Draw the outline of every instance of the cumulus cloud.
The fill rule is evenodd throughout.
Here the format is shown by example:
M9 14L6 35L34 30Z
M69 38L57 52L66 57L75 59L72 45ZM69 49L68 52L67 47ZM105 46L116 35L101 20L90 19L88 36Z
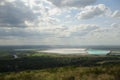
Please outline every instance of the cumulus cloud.
M0 1L1 2L5 3L3 4L5 5L0 5L0 26L3 27L9 27L7 26L16 27L26 26L24 22L25 21L30 21L31 22L35 20L36 18L36 17L31 9L25 5L24 4L22 1L16 1L10 2L9 0L9 2L4 0L4 2L2 1Z
M93 24L80 24L80 25L68 27L66 28L63 27L60 31L57 31L57 34L61 37L71 37L72 35L76 35L81 37L82 36L86 35L90 32L97 29L99 27L97 25ZM61 34L61 32L62 32L62 33Z
M53 4L58 7L82 7L92 4L96 2L96 0L47 0L49 1Z
M44 0L39 1L37 2L33 0L28 1L20 0L19 1L15 0L1 0L0 3L1 3L0 6L0 26L3 27L26 27L30 26L34 27L32 26L38 27L44 24L44 25L55 24L60 21L59 20L59 19L54 17L50 17L53 16L57 15L61 13L61 10L55 7L52 6L54 5L51 5L48 1Z
M111 16L114 18L120 18L120 11L118 10L117 10L114 12L113 13Z
M54 44L60 43L58 42L64 43L68 42L68 44L74 40L75 40L76 43L85 42L85 44L86 44L92 41L95 42L102 40L105 42L109 41L111 38L116 39L115 41L118 42L120 41L116 41L120 36L120 31L119 19L115 19L120 17L120 11L118 10L111 12L113 10L111 10L103 4L99 4L93 5L97 0L0 0L0 43L1 45L4 41L8 41L8 43L14 44L15 41L19 43L28 43L28 44L32 42L36 44L42 43L42 42L46 44ZM86 19L90 19L98 16L104 16L102 15L109 16L104 18L104 17L100 20L99 18L95 18L96 22L92 20L83 20L79 21L78 19ZM108 23L114 23L106 27L103 25L108 25ZM107 21L108 22L99 23L103 20ZM97 25L100 24L99 26Z
M50 16L55 15L60 15L58 14L62 13L60 9L56 8L52 8L54 9L50 9L48 12L48 13Z
M112 23L111 26L113 28L117 28L119 31L120 27L120 23Z
M100 27L97 29L92 31L86 36L83 37L89 38L93 38L95 41L95 38L99 40L97 41L101 41L101 40L105 42L109 43L110 40L111 42L110 43L113 41L111 40L119 42L117 41L119 41L120 33L120 24L116 23L112 23L112 24L106 27L104 26L105 27Z
M80 19L87 19L94 18L94 17L106 14L109 10L109 8L108 8L103 4L98 4L100 5L91 6L87 6L81 10L81 11L78 15L77 13L77 18Z

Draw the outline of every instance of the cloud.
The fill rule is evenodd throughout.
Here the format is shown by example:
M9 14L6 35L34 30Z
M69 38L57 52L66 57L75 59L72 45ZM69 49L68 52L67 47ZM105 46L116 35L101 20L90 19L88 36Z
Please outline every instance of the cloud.
M6 43L7 42L10 44L14 44L14 42L21 44L41 44L39 43L48 44L62 44L66 43L71 44L82 44L80 43L86 44L91 43L89 44L100 43L106 43L110 42L110 43L115 41L115 43L119 42L120 36L120 31L119 19L115 19L120 17L120 13L119 9L112 12L113 7L109 4L110 8L108 8L105 4L107 3L101 2L104 4L97 4L99 1L96 3L94 3L98 0L0 0L0 44ZM89 19L87 20L77 20L79 19ZM99 20L99 17L103 17L101 18ZM92 18L96 18L94 19L92 21ZM101 22L104 20L106 22ZM109 26L110 23L114 23L110 25ZM72 42L74 41L75 43Z
M81 25L67 27L65 28L64 26L61 30L57 31L57 35L60 37L67 37L76 36L76 35L80 37L84 36L88 34L92 31L97 29L99 27L97 25L93 24L79 24ZM62 33L61 34L61 32L62 32Z
M94 17L106 14L109 10L109 8L108 8L103 4L98 4L100 5L92 6L87 6L81 10L81 12L77 14L77 18L80 19L87 19L94 18Z
M113 40L114 41L118 42L120 38L119 39L120 35L120 30L119 32L120 28L120 24L118 23L112 23L112 24L106 27L104 26L105 27L100 27L97 29L92 31L86 36L83 37L88 38L93 38L94 40L98 39L98 41L102 41L101 40L108 43L110 41L111 41L110 44Z
M29 27L23 28L13 27L15 28L7 27L1 27L0 30L0 38L7 37L11 37L9 36L14 37L22 37L24 38L27 37L25 38L29 37L27 38L32 37L30 38L37 37L41 37L39 38L48 37L52 37L50 36L55 37L71 37L73 35L77 35L82 36L87 34L92 31L97 29L99 27L93 24L82 24L78 26L72 26L68 27L61 25L55 25L40 27Z
M58 15L62 13L60 9L58 8L53 8L49 10L48 13L50 16L54 15Z
M47 0L49 1L53 4L58 7L82 7L92 4L96 2L96 0Z
M9 27L7 26L12 27L23 27L27 25L23 22L27 21L32 22L36 19L36 16L31 9L27 6L21 1L14 1L10 2L9 0L9 2L5 0L4 1L0 1L0 2L4 3L4 5L0 5L0 26L3 27Z
M112 22L111 27L119 30L120 28L120 24L118 23L113 23Z
M114 12L113 13L111 16L111 17L116 18L120 18L120 11L118 10L117 10Z
M10 27L2 27L0 28L0 38L2 38L2 37L27 37L27 36L33 36L31 34L34 34L34 33L31 33L32 32L30 29L27 30L27 29L24 28L17 28L18 27L10 28ZM31 32L30 31L31 31Z

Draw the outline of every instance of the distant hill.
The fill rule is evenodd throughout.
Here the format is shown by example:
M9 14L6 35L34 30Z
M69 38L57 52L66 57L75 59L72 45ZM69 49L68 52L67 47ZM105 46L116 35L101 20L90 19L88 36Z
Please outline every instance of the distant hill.
M111 52L106 55L120 55L120 50L112 50Z

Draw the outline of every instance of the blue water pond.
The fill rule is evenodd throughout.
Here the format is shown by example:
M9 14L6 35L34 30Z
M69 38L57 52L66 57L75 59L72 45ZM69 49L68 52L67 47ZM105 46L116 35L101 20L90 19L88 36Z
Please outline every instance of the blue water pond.
M89 49L87 50L88 54L106 54L111 52L108 50L99 50L93 49Z

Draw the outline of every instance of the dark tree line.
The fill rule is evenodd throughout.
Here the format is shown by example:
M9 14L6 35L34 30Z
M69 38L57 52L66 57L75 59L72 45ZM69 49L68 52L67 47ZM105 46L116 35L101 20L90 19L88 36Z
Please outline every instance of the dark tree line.
M0 72L5 72L18 71L29 70L38 69L51 68L55 67L70 66L97 66L111 64L120 64L120 58L116 57L54 57L46 56L42 56L40 57L28 57L13 59L0 59ZM100 64L97 63L99 62L103 62L101 61L106 61L106 63ZM113 61L115 62L110 62Z

